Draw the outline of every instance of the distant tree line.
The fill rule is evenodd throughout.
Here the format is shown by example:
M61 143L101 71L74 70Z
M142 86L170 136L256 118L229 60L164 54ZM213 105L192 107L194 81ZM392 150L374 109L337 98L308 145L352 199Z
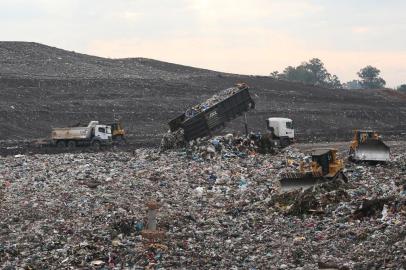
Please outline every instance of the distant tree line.
M358 80L353 80L342 84L337 76L328 72L321 60L317 58L313 58L307 62L304 62L298 66L295 67L291 66L286 67L281 73L277 71L272 72L270 76L276 79L306 83L335 89L339 88L354 89L376 89L385 88L386 82L380 75L381 71L377 68L369 65L361 69L357 74L359 78ZM406 84L403 84L396 89L406 93Z
M401 85L396 89L399 91L406 93L406 84L403 84Z
M324 66L321 60L317 58L313 58L308 62L304 62L300 65L296 67L290 66L284 69L282 73L275 71L271 73L271 77L275 78L289 81L302 82L308 84L318 85L330 88L341 88L342 86L337 76L329 73Z

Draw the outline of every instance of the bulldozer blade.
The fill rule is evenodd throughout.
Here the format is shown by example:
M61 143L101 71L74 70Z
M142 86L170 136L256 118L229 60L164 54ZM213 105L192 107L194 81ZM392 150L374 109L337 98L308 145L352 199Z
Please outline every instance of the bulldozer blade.
M358 161L389 161L390 159L390 149L386 144L381 141L377 140L371 140L359 145L354 154L354 159Z
M338 173L337 174L332 180L340 179L342 181L346 183L348 182L348 178L342 171Z
M327 179L321 176L315 176L312 174L288 174L283 177L280 181L281 186L281 190L282 192L286 192L299 189L303 189L305 190L310 188L316 185L321 184L327 181Z

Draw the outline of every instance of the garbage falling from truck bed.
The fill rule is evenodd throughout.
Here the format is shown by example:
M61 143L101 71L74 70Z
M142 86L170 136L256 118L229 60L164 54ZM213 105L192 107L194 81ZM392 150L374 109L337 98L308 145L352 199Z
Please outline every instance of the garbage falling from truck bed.
M28 269L140 269L146 267L153 269L267 269L271 266L280 269L316 269L328 266L337 269L396 269L404 265L406 250L405 234L406 228L406 143L391 144L392 160L388 165L374 165L347 163L345 172L350 180L342 185L331 184L303 192L281 193L278 181L281 174L298 166L304 155L296 147L289 147L274 155L260 154L247 148L230 148L222 142L223 150L216 149L217 140L161 154L154 150L140 149L132 153L120 152L72 153L49 155L19 155L0 158L1 212L0 243L0 264L3 269L23 268ZM146 203L153 200L161 206L156 217L157 228L165 232L165 237L146 245L142 233L149 227Z
M181 115L173 119L168 123L170 128L161 141L161 149L162 151L183 146L189 141L207 136L213 136L213 131L224 127L227 122L231 121L239 116L243 113L255 107L255 103L252 99L249 92L249 87L244 83L239 83L234 87L228 88L214 95L205 101L188 109Z

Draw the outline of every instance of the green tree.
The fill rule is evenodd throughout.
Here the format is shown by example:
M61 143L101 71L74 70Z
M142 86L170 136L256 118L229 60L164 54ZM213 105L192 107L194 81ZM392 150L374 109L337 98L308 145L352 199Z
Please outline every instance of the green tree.
M314 77L312 73L304 67L302 66L295 67L289 66L287 68L286 67L280 77L283 79L290 81L294 81L306 83L311 84L315 84L313 77Z
M348 82L347 82L343 84L343 88L348 89L362 89L363 87L361 85L359 80L353 80Z
M338 77L339 76L333 75L332 75L329 80L329 84L331 88L336 88L334 89L341 88L342 88L342 85Z
M361 79L360 83L363 89L373 89L382 88L386 85L386 81L383 78L379 77L380 73L380 70L372 66L368 65L360 70L357 74Z
M401 85L396 89L399 91L406 93L406 84L403 84Z
M312 58L308 63L303 63L302 66L312 74L312 81L316 84L321 84L329 80L330 75L327 71L320 59L316 58Z
M272 71L274 72L270 73L270 76L273 78L278 79L280 74L279 73L278 71Z
M317 58L313 58L308 62L304 62L300 65L296 67L289 66L284 69L282 73L275 72L271 73L272 78L273 77L277 76L277 78L285 80L292 81L302 82L308 84L319 85L324 87L333 88L340 88L342 87L341 83L339 79L336 75L331 75L326 69L323 64L321 60Z

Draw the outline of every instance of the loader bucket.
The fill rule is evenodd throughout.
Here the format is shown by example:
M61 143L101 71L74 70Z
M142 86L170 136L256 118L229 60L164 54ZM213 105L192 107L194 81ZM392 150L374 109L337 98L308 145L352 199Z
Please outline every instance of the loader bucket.
M305 190L311 188L316 185L323 183L327 181L327 179L321 176L314 176L314 175L310 173L304 174L299 174L289 173L291 174L284 175L280 181L281 189L282 192L286 192L299 189L303 189Z
M366 143L359 144L354 153L354 159L360 161L389 161L390 157L390 149L386 144L379 140L372 140L368 141L364 142Z

